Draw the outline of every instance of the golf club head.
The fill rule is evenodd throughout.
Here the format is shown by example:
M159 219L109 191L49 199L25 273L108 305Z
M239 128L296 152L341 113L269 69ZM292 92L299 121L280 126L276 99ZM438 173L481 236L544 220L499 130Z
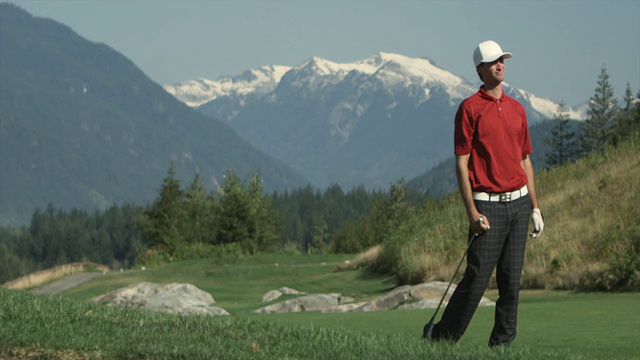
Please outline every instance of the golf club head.
M433 320L431 320L424 326L423 330L422 339L430 340L432 339L432 335L433 327L434 327Z

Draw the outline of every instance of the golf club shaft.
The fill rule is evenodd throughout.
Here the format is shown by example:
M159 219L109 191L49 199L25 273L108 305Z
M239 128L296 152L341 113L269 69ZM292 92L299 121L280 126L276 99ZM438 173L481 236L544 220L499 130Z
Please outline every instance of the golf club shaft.
M457 274L468 252L470 247L477 236L477 234L473 234L469 240L468 244L464 253L458 264L456 269L438 305L435 312L434 313L429 322L429 324L433 323L440 308L445 298L448 293L449 289Z

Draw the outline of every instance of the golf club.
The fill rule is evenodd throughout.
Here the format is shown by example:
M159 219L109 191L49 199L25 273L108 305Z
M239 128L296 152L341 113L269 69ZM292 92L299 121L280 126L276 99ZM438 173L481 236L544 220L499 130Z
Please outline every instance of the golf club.
M423 327L423 332L422 339L428 338L428 333L445 298L448 292L450 287L456 276L468 252L471 245L478 235L474 233L469 240L468 245L447 287L433 315L427 324ZM478 220L481 222L484 222L482 217Z

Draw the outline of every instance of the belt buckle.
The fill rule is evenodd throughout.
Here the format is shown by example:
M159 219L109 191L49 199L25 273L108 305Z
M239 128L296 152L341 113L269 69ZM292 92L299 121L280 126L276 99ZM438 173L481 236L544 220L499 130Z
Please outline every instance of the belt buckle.
M500 193L499 196L499 202L510 202L511 200L511 193Z

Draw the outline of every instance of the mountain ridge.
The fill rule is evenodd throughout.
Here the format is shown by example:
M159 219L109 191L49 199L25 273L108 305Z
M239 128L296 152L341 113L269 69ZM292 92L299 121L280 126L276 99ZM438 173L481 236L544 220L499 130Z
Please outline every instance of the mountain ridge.
M2 225L25 223L36 208L46 208L49 203L64 209L75 208L89 210L102 209L115 203L131 202L143 205L153 200L171 162L175 163L178 176L185 186L199 172L208 189L215 189L230 168L242 178L253 172L260 173L267 191L293 189L308 184L307 180L280 161L269 157L238 136L232 128L222 122L208 118L179 101L150 79L126 57L106 45L87 41L67 26L49 19L34 17L16 5L1 3L0 8L0 119L0 210Z
M401 177L409 179L424 173L451 155L453 119L460 101L478 90L478 86L441 68L426 58L412 58L394 53L379 52L368 58L350 63L338 63L316 56L290 68L280 65L278 75L266 65L259 68L264 75L248 83L240 77L226 77L218 83L207 79L210 88L221 89L223 84L232 82L236 85L231 92L214 92L184 83L173 86L163 85L166 90L186 102L186 98L179 93L188 93L201 104L196 109L209 116L224 121L251 143L268 154L288 164L321 187L336 183L348 188L363 184L368 188L386 187ZM556 113L558 104L504 83L506 93L522 102L528 111L530 126L552 117ZM579 112L570 110L570 117L582 118Z

